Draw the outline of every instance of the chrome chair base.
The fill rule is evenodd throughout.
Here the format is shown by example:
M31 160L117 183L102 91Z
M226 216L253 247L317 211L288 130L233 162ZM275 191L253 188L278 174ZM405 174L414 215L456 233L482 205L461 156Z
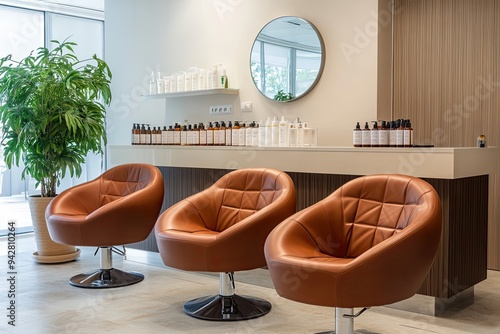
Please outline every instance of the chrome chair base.
M220 295L208 296L192 300L186 303L183 308L185 313L193 317L205 320L218 321L233 321L253 319L267 314L272 308L271 304L267 301L259 298L239 295L224 296Z
M81 274L73 276L69 281L70 284L76 287L85 288L111 288L131 285L139 282L144 279L144 275L134 272L125 272L114 268L109 269L100 269L88 274Z

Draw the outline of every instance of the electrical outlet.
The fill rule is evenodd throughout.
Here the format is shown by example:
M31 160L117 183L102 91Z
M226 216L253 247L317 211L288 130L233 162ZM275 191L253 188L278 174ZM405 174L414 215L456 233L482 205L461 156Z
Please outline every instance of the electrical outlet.
M232 105L220 105L216 106L211 106L209 107L209 111L210 115L215 115L232 114Z

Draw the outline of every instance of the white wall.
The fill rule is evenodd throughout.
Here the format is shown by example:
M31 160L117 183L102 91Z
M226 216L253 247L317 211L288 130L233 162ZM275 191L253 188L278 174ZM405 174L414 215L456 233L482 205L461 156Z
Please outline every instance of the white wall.
M283 115L292 120L297 116L319 130L319 145L352 146L352 129L357 121L363 122L377 119L377 26L376 15L379 0L316 0L312 1L290 0L105 0L105 31L106 59L113 72L112 88L114 96L112 105L108 110L108 134L109 144L129 144L132 123L150 123L154 125L168 125L186 119L192 123L225 120L265 120L268 116ZM288 15L296 15L311 21L321 33L326 46L326 63L322 77L315 89L307 96L291 103L280 103L268 100L261 95L254 86L249 69L249 56L255 37L263 26L274 18ZM209 67L221 63L227 70L230 87L240 89L239 96L215 96L160 100L143 100L140 95L147 92L150 71L172 72L186 69L191 66ZM208 115L208 105L233 104L235 113L226 117ZM253 113L241 113L239 104L244 101L252 101ZM345 47L354 52L346 57Z

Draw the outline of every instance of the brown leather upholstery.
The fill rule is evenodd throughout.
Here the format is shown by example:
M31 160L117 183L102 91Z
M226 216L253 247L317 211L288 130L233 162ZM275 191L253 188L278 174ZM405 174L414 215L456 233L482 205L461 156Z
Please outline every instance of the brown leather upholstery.
M102 246L121 245L141 241L147 237L153 228L161 208L164 191L163 178L158 168L145 164L126 164L112 168L93 180L71 188L64 191L53 199L46 210L46 217L50 236L56 242L73 245L90 246Z
M258 268L266 265L263 248L266 237L273 228L284 219L295 212L295 190L293 182L286 173L272 169L256 168L232 171L221 178L212 186L172 206L161 215L157 222L155 229L159 251L165 265L184 270L218 272L230 272Z
M441 205L439 197L431 185L420 179L403 175L374 175L355 179L347 183L323 200L303 210L288 218L272 231L265 244L265 253L272 280L279 295L298 302L324 306L347 308L385 305L408 298L415 294L422 284L433 262L439 243L441 231Z

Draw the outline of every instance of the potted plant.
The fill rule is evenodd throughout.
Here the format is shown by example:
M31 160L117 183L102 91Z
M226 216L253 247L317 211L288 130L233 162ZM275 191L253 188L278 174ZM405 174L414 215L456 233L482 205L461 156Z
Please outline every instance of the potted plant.
M15 62L10 55L0 59L0 117L4 160L10 169L13 165L19 166L21 160L24 164L22 179L30 175L41 189L41 194L38 199L43 202L42 207L38 209L34 208L35 198L30 195L30 206L38 251L33 254L37 262L63 262L72 260L79 256L79 251L74 247L54 243L49 237L45 221L45 208L56 193L56 188L66 174L79 177L82 172L81 164L85 162L86 155L91 152L103 154L102 147L106 143L105 120L105 104L109 105L111 99L110 82L112 75L108 65L95 55L91 59L79 60L72 48L77 44L66 40L62 42L54 41L54 50L43 47L33 51L26 58Z
M277 94L274 96L274 100L279 101L285 102L293 100L293 96L292 93L284 93L284 91L283 90L279 90Z

